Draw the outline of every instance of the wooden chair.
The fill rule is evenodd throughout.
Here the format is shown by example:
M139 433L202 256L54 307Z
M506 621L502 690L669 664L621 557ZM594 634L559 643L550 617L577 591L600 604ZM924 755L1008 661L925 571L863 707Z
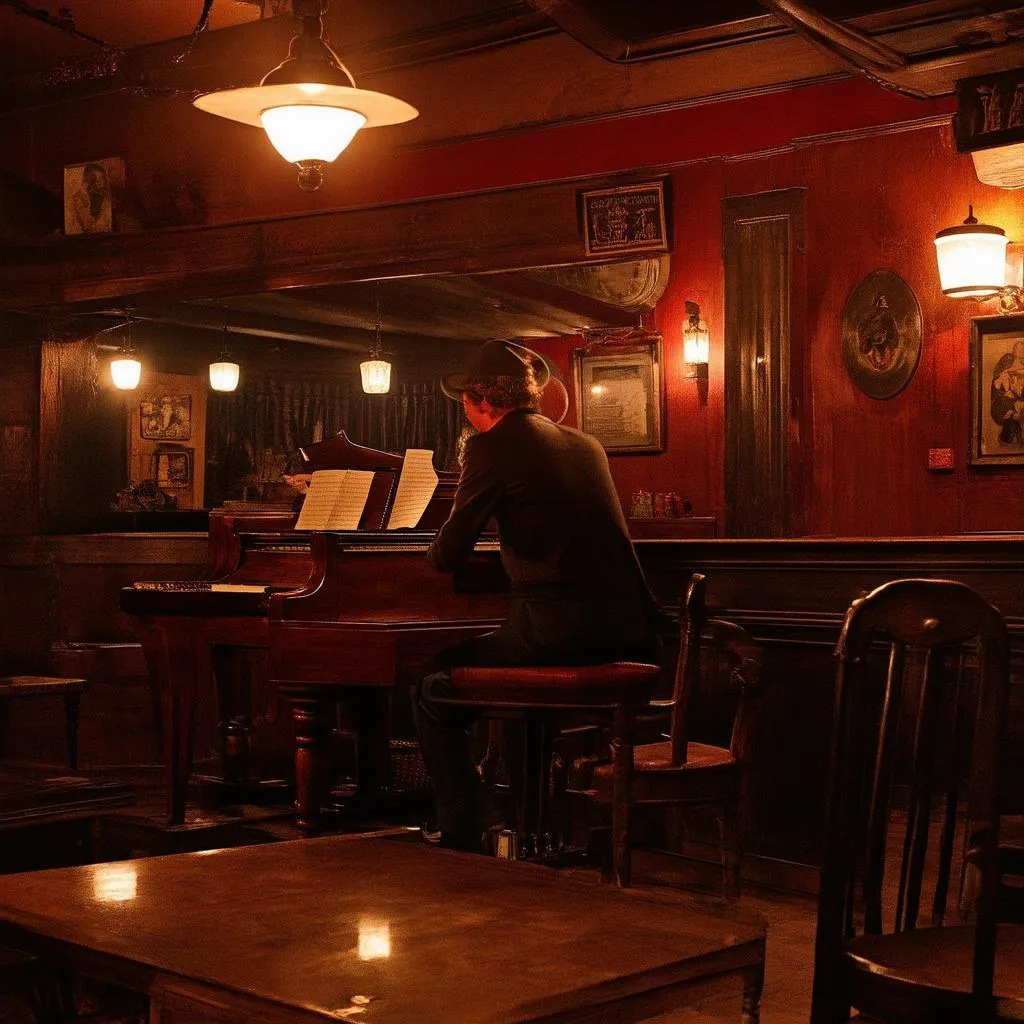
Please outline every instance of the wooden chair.
M851 603L838 644L832 747L815 953L811 1024L847 1022L851 1007L891 1022L1019 1020L1024 1013L1024 927L996 924L995 898L999 880L997 781L999 753L1007 704L1009 660L1008 632L1000 613L968 586L951 580L893 580ZM977 866L976 923L944 926L957 815L956 792L964 796L971 862ZM906 795L906 829L899 855L886 873L886 856L891 839L890 792ZM922 902L932 885L931 927L918 928ZM945 806L941 821L931 828L932 809ZM888 929L882 923L895 903ZM901 729L900 717L908 717L909 729ZM900 714L913 701L913 715Z
M612 855L614 880L621 886L629 886L631 871L628 839L630 778L633 764L633 719L637 708L649 703L660 671L657 665L625 662L583 666L531 667L456 667L452 673L453 695L432 697L439 703L478 708L485 713L507 714L512 711L526 718L529 751L525 759L526 776L519 828L529 834L541 831L546 814L545 797L550 788L551 750L551 725L565 713L581 711L606 718L611 724L612 770Z
M651 702L670 711L670 737L665 741L635 746L629 802L632 806L677 807L711 806L717 813L722 846L723 890L728 897L739 896L742 825L740 819L744 777L750 749L754 710L752 699L758 692L762 650L741 627L727 621L707 618L705 576L696 573L690 580L679 618L680 642L671 700ZM720 703L725 689L733 712L729 747L691 741L689 716L699 690L707 702ZM603 763L594 769L582 795L601 806L611 803L614 787L614 767Z

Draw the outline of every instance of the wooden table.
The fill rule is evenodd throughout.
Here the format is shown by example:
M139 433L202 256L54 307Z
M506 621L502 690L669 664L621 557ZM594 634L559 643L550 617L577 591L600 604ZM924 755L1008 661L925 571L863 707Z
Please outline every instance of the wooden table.
M524 863L503 861L388 839L334 837L0 877L0 942L85 973L150 995L152 1024L275 1024L334 1020L389 1024L444 1020L448 1024L640 1020L686 1001L686 987L727 981L736 985L737 1017L747 1024L756 1024L764 967L765 924L759 914L668 891L618 890Z

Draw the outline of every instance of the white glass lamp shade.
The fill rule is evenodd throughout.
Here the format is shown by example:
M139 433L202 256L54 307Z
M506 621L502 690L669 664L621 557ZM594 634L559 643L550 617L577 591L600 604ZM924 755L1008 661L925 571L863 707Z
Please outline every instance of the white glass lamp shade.
M360 368L363 392L369 394L384 394L390 390L391 364L385 360L377 359L370 359L360 363Z
M142 365L140 361L134 357L122 356L112 360L110 365L112 381L115 387L121 390L132 390L138 387L140 381Z
M209 375L210 387L214 390L221 392L232 392L236 390L239 381L240 367L237 363L227 360L220 360L209 364Z
M696 326L688 323L684 326L683 338L684 344L684 361L690 365L705 365L709 363L710 345L710 336L708 328L704 321L700 321Z
M285 105L266 109L260 115L260 120L273 146L286 160L296 163L315 160L326 162L333 162L366 123L366 116L354 110L320 105Z
M970 216L965 223L939 232L935 239L941 289L948 297L985 299L997 295L1006 283L1006 252L1008 241L1004 231L998 227L971 222Z

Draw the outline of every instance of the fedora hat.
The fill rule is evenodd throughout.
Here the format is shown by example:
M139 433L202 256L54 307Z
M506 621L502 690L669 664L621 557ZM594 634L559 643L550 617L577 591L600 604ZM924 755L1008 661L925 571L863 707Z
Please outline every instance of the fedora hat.
M440 386L444 394L457 401L469 387L504 376L513 377L524 377L527 366L532 366L537 384L543 389L550 377L550 371L544 358L538 353L524 346L506 340L491 340L476 349L463 371L450 373L441 377Z

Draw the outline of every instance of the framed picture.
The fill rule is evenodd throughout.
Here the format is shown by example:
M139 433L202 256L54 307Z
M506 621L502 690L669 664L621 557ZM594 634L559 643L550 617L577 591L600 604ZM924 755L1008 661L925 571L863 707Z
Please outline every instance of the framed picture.
M579 428L599 440L609 453L658 452L664 450L664 392L661 358L662 339L660 334L638 335L634 333L628 341L613 341L574 350L575 397Z
M123 195L125 176L125 165L123 159L115 156L86 163L65 166L63 179L64 191L64 234L99 233L112 232L115 228L115 208L118 197Z
M970 407L971 433L968 451L968 462L972 465L1024 465L1024 315L975 318L972 322L970 350Z
M191 396L166 395L140 403L140 435L145 440L175 441L191 440Z
M585 254L591 256L669 250L664 180L650 183L580 192L581 214Z
M156 478L158 487L169 488L188 487L192 482L191 459L191 452L187 450L158 452L155 454L156 468Z

